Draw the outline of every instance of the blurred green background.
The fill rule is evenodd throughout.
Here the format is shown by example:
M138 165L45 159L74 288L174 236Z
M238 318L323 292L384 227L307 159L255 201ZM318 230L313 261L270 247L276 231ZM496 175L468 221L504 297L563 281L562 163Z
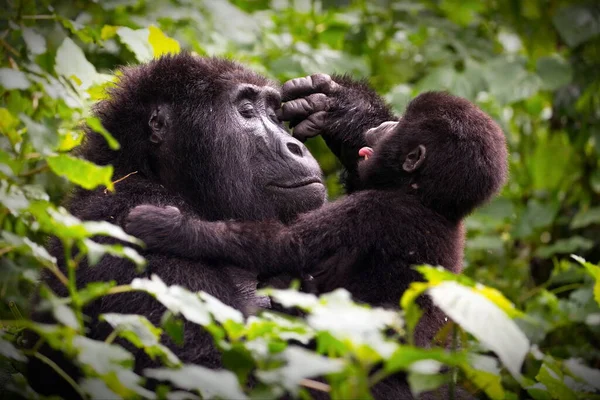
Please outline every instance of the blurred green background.
M81 103L65 79L72 74L92 80L122 65L144 59L146 50L137 31L155 25L187 49L202 55L216 55L234 58L263 74L280 81L317 72L346 73L365 78L401 113L407 102L422 90L445 90L474 101L502 125L510 146L510 180L499 198L467 219L465 274L499 290L538 322L522 327L547 353L560 357L580 357L600 368L600 311L593 299L593 282L568 256L574 252L592 262L600 261L600 5L597 1L531 0L341 1L260 0L254 1L226 0L167 0L47 1L7 0L0 11L0 132L0 174L3 194L0 221L3 231L41 243L43 239L13 214L9 186L43 189L54 203L61 200L70 183L49 172L44 160L50 149L67 150L79 143L80 135L73 128L82 117L89 103ZM1 315L13 315L9 301L26 314L26 299L37 273L35 262L24 258L3 259L0 271ZM331 200L342 194L337 179L340 166L320 138L307 142L327 176ZM0 255L15 249L15 238L3 233ZM91 103L98 95L93 91L86 97ZM65 37L73 40L65 47Z

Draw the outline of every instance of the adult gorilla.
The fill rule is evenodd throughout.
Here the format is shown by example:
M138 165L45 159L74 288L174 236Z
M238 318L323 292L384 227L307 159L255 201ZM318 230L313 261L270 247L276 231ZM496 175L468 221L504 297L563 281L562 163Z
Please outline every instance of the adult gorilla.
M129 210L140 204L171 205L206 220L255 220L278 219L286 223L298 214L321 206L326 198L318 165L302 143L289 135L275 114L282 101L277 86L265 78L231 61L180 54L176 56L167 56L144 65L126 68L107 99L96 105L94 112L121 144L121 150L112 151L99 134L90 131L81 149L82 157L101 165L113 164L115 179L127 177L115 184L115 193L106 193L102 188L91 191L76 188L65 204L72 214L83 220L105 220L123 226ZM333 116L347 114L347 119L330 120L336 131L347 129L343 135L324 136L337 155L356 153L357 138L368 128L393 118L379 97L361 85L347 81L347 91L324 75L311 80L289 82L287 94L298 97L316 91L331 93L338 100L325 102L321 95L291 102L283 111L300 123L296 131L316 134L313 112L326 108ZM179 284L193 291L205 291L234 307L247 312L262 304L255 294L257 276L217 260L199 262L166 254L144 253L149 263L145 274L156 273L169 285ZM101 313L142 313L154 324L159 324L164 308L149 295L142 293L128 293L105 297L89 305L84 311L90 318L89 337L104 340L113 329L97 319ZM194 326L185 325L185 346L178 347L167 338L163 340L182 361L216 368L220 366L220 357L209 336ZM77 286L82 287L90 282L115 280L118 284L127 284L139 275L132 264L126 260L108 256L89 269L83 260L77 272ZM66 398L77 397L69 385L34 358L29 364L30 383L42 394L59 393ZM119 342L135 354L137 372L154 365L144 353L125 342ZM48 348L42 348L75 379L79 370ZM59 295L67 295L66 288L49 273L42 278ZM58 260L59 267L64 270L63 251L58 240L50 243L50 251ZM41 322L52 322L50 315L39 313L33 317ZM305 114L292 107L301 106L303 101L311 102ZM353 158L342 159L352 174ZM112 242L106 238L96 238L100 242Z

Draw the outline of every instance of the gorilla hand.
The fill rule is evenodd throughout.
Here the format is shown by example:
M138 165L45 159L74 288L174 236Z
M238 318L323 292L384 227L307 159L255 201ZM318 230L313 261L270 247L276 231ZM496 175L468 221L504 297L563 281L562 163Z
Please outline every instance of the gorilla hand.
M302 141L320 134L334 153L350 172L355 170L358 159L358 150L366 145L364 134L368 129L378 126L386 121L396 120L389 107L377 93L365 83L353 80L347 76L331 76L324 74L315 74L310 76L292 79L284 83L282 90L282 99L286 101L278 112L279 118L284 121L289 121L295 137Z
M183 216L178 208L171 206L163 207L159 207L151 205L139 205L132 209L126 218L125 227L126 232L142 240L146 245L146 250L168 250L170 243L176 240L176 236L177 229L181 227L183 220Z

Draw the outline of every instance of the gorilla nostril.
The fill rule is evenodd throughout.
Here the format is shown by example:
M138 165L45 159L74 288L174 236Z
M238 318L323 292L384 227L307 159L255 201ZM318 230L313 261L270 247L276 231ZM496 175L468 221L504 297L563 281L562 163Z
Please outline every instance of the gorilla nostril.
M292 153L298 156L303 156L303 151L302 147L298 144L292 142L288 142L290 143L287 143L287 147L291 153Z

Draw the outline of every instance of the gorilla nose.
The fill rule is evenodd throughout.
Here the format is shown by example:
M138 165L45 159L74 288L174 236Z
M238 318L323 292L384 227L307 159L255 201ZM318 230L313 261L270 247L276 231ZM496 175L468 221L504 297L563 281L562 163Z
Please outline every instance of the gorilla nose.
M303 149L301 144L299 144L292 142L288 142L286 145L289 151L293 154L297 156L302 157L304 154Z

